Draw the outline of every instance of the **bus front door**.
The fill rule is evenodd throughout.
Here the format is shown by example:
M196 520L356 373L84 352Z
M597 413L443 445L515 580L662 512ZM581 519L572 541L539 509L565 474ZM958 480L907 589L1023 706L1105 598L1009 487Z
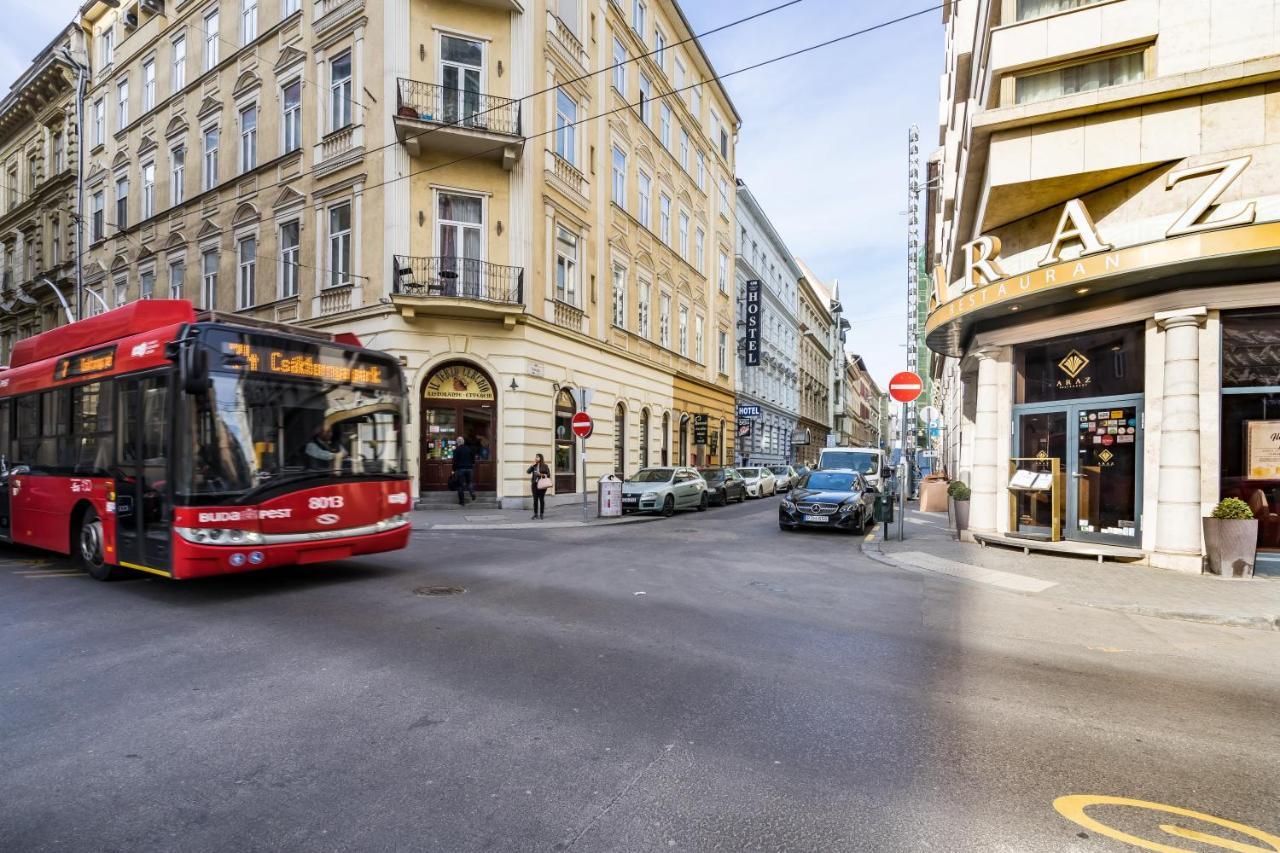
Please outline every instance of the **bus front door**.
M168 478L170 420L168 402L170 392L168 375L160 374L117 381L119 422L117 457L119 462L116 481L116 521L117 563L122 566L166 575L170 574L171 513Z

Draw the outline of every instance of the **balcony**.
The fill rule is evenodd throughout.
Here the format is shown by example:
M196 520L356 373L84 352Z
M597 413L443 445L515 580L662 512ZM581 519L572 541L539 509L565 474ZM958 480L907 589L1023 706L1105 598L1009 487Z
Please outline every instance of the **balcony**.
M392 300L407 320L417 316L442 316L466 318L501 318L506 326L514 326L516 316L524 312L523 268L500 265L479 260L453 257L420 257L396 255Z
M520 101L400 78L398 83L395 125L397 136L411 156L417 157L428 151L454 156L482 158L499 162L509 171L523 154L524 140L521 133Z
M550 42L560 49L572 62L585 71L589 60L588 55L579 38L565 22L552 12L548 10L548 31L551 36Z

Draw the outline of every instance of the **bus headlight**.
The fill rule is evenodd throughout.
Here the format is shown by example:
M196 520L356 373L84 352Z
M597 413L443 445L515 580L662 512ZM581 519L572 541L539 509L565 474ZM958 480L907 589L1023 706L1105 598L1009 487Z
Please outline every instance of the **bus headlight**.
M263 540L262 534L256 531L237 529L209 528L198 528L175 526L174 530L185 540L196 544L211 545L234 545L261 544Z
M376 522L375 527L378 532L382 532L404 526L410 522L410 516L407 514L400 514Z

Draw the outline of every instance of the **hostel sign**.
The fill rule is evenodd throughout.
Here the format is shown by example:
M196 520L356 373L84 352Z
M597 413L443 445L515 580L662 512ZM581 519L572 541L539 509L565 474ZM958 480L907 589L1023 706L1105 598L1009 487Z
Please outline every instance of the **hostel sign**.
M760 334L762 323L761 280L751 279L746 282L746 299L745 310L746 314L745 359L746 366L758 366L760 362Z

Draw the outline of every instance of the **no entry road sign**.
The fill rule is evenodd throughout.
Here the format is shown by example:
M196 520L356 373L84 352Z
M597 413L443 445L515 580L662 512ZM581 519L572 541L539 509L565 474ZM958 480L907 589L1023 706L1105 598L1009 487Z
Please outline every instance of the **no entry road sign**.
M586 412L581 411L574 414L571 421L571 428L576 437L581 439L585 439L591 436L594 427L593 420Z
M891 398L897 402L909 403L917 399L923 391L923 383L919 375L913 372L905 371L895 374L890 380L888 388Z

